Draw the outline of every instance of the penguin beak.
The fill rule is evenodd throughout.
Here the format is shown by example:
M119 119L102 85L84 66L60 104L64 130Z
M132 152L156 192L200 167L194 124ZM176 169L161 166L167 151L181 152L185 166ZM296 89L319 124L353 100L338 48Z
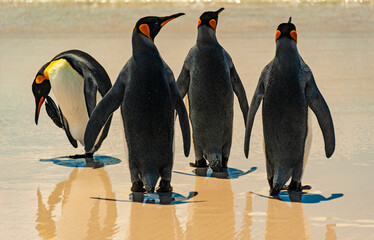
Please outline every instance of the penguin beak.
M37 126L38 124L38 120L41 107L45 99L43 96L39 99L36 99L36 105L35 118L35 122Z
M216 11L216 12L218 16L224 9L225 8L220 8L220 9Z
M171 16L162 17L160 18L161 22L160 26L162 27L170 21L174 19L183 15L186 15L183 13L177 13L179 14L169 15Z

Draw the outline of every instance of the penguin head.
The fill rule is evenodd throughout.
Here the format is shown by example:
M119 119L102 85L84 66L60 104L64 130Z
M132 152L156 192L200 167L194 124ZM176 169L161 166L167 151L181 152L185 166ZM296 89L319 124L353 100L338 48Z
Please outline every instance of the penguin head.
M211 28L215 31L216 31L216 29L218 21L218 15L225 9L223 8L218 9L220 10L214 11L208 11L203 13L198 20L197 27L198 28L201 26L207 26Z
M275 41L282 38L288 38L295 41L297 44L297 34L295 25L292 23L291 22L291 18L290 16L288 23L281 23L278 27L275 33Z
M137 33L141 34L150 39L153 41L156 36L164 25L170 21L180 16L185 15L184 13L179 13L173 15L162 17L150 16L142 18L137 22L135 26L133 31Z
M51 86L46 69L49 63L47 63L40 69L38 73L37 73L32 85L32 90L35 100L36 107L35 116L35 123L38 124L38 120L41 107L45 99L48 95L51 89Z

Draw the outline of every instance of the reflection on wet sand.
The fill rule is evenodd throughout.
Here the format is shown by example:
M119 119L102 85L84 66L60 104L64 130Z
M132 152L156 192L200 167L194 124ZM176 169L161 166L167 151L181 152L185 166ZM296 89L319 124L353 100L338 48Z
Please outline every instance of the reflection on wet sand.
M336 240L337 238L337 236L334 228L336 227L336 224L327 224L326 227L327 231L326 229L325 240Z
M312 239L311 233L310 226L306 219L304 215L303 204L299 202L292 202L288 203L278 199L268 198L268 206L266 224L266 231L265 240L271 240L275 239L282 240L282 239L289 240L296 239L300 240L305 239ZM292 198L290 195L290 199Z
M252 193L248 192L250 193L247 193L245 211L244 209L243 216L243 222L239 232L238 239L251 239L251 229L250 229L252 225L252 218L251 214L253 210L252 203Z
M176 205L171 204L167 205L153 204L143 203L142 194L138 194L135 199L135 194L131 206L131 211L129 219L129 226L127 229L127 235L126 239L132 239L136 240L147 239L183 239L183 233L178 219L176 216Z
M41 238L46 239L50 239L54 238L61 239L106 239L112 237L117 229L116 223L117 215L116 201L102 201L91 198L98 197L115 198L107 172L102 168L97 169L85 168L74 168L68 179L57 184L54 190L49 196L47 202L43 201L41 191L37 189L38 205L36 227Z
M234 198L230 179L222 179L214 177L209 177L209 178L197 176L195 182L195 190L199 193L194 200L202 202L192 203L188 205L188 220L186 228L185 239L235 239L235 223L234 202ZM200 176L204 174L196 174Z

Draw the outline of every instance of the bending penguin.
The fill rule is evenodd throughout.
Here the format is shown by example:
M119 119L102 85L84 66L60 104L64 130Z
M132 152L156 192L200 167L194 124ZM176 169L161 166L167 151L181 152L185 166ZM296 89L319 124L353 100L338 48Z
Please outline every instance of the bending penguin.
M177 81L177 85L182 98L188 93L189 109L193 133L193 138L195 153L195 163L189 163L193 167L207 167L206 159L209 163L209 166L215 171L221 171L226 168L230 153L232 139L233 117L233 97L234 93L237 95L242 113L245 121L247 116L248 108L248 104L244 88L230 56L218 42L216 36L216 30L218 19L218 15L225 9L222 8L217 11L212 11L204 12L200 17L197 24L198 32L196 45L192 47L187 56Z
M277 195L291 176L291 182L288 189L298 191L302 189L301 181L306 162L309 154L312 132L310 108L316 115L324 137L326 158L332 157L335 147L335 139L333 121L328 107L316 84L311 70L298 53L297 46L297 34L295 25L291 23L291 17L288 22L280 24L275 32L276 52L274 59L263 69L251 103L247 118L244 149L246 157L248 157L250 137L255 115L262 100L263 101L262 110L264 142L266 161L267 177L270 187L270 195Z
M64 129L67 136L74 149L78 147L77 140L84 146L84 135L87 123L96 105L97 98L101 99L109 90L112 86L109 76L101 65L92 57L87 53L77 50L70 50L61 53L56 56L49 62L44 65L37 73L32 85L32 91L34 95L36 107L35 116L35 123L38 124L38 120L41 107L45 100L46 111L49 116L58 127ZM92 149L85 154L79 154L68 157L74 158L87 157L92 157L94 152L98 150L104 140L107 136L111 122L111 118L109 118L104 128ZM49 95L51 88L59 106L57 106ZM97 90L101 94L97 97Z
M170 21L185 14L181 13L165 17L146 17L139 19L133 30L132 37L133 56L127 62L121 71L113 87L95 109L88 123L84 139L86 152L90 152L92 147L99 132L107 120L120 105L128 149L128 158L132 185L131 190L135 192L153 192L159 177L162 177L157 192L168 192L172 190L170 183L173 163L174 112L174 108L179 116L184 145L184 155L188 156L190 148L190 131L187 112L179 93L171 70L161 57L154 43L154 39L163 26Z

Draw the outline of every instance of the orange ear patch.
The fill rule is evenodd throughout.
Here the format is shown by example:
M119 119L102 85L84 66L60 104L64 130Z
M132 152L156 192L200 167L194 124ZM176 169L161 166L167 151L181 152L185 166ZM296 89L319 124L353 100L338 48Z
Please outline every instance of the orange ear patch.
M215 30L216 30L216 24L217 26L216 20L212 19L209 21L210 26Z
M38 75L35 80L36 84L41 84L44 80L48 80L45 76L41 75Z
M201 19L198 19L197 26L198 27L199 27L201 23Z
M297 32L294 30L290 32L291 37L295 40L296 44L297 42Z
M148 38L152 40L150 36L150 29L148 25L146 24L141 24L139 27L139 29L141 32L143 34L148 37Z
M275 42L281 35L281 33L278 29L275 33Z

